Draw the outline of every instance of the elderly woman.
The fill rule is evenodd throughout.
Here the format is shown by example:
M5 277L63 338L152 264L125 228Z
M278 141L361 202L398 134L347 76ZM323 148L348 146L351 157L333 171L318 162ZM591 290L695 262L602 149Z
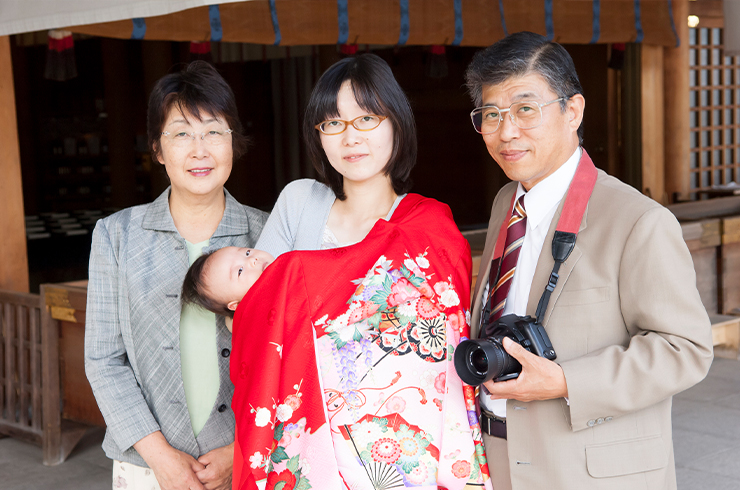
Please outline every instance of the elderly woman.
M228 374L231 337L222 317L191 307L181 307L179 293L188 265L204 252L228 246L253 247L266 219L266 214L237 202L224 188L235 159L244 153L246 144L231 88L210 64L195 61L179 73L167 75L156 83L148 105L148 138L154 159L163 165L172 185L152 203L125 209L98 222L94 231L89 271L85 349L86 372L107 426L103 449L113 461L113 488L142 489L228 489L231 483L234 433L234 416L230 406L233 390Z

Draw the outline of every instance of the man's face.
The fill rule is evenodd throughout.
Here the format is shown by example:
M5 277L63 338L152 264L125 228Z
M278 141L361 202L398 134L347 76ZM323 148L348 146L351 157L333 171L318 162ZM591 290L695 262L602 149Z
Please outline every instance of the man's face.
M579 93L568 100L566 109L563 113L559 102L542 107L542 123L538 127L530 129L522 129L513 124L507 111L496 132L482 136L490 154L510 179L520 182L527 191L558 169L573 154L579 143L577 131L583 117L584 99ZM497 85L484 86L482 92L482 106L494 105L501 109L507 109L513 102L532 101L542 104L558 98L541 75L534 72L521 77L511 78Z

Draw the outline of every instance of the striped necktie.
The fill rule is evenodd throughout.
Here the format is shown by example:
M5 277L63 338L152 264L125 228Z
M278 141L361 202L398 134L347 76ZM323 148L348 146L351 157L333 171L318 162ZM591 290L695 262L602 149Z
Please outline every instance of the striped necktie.
M492 284L496 279L496 271L493 263L489 275L489 296L490 322L497 320L502 316L515 271L519 255L525 236L527 219L524 204L524 194L516 202L507 227L507 234L497 284Z

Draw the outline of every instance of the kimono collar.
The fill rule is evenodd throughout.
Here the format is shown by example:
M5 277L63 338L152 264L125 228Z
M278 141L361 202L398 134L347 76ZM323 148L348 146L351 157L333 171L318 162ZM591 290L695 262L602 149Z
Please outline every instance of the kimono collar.
M245 208L233 198L229 192L224 188L225 200L225 207L224 214L220 222L218 227L211 238L223 236L242 235L248 233L248 217ZM168 200L171 188L169 187L149 205L143 220L142 227L150 230L172 232L178 232L173 220L170 210Z

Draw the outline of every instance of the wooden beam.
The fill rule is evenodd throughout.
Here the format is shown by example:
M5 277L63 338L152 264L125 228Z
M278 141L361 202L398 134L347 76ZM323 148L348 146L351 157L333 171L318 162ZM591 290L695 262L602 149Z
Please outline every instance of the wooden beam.
M10 37L0 35L0 172L3 176L0 180L0 196L2 196L3 208L0 214L0 253L3 257L0 261L0 288L20 292L29 292L28 259L27 255L20 156L16 112L16 105L10 44Z
M640 90L641 96L641 154L642 182L641 189L643 193L661 203L666 204L667 200L665 194L665 179L664 104L664 94L663 47L659 46L642 44L640 60L641 70ZM688 110L684 117L688 118Z
M673 0L673 12L680 43L678 47L664 47L665 138L665 190L670 202L688 200L690 188L690 173L689 76L689 42L688 38L689 30L687 20L689 9L689 0Z

